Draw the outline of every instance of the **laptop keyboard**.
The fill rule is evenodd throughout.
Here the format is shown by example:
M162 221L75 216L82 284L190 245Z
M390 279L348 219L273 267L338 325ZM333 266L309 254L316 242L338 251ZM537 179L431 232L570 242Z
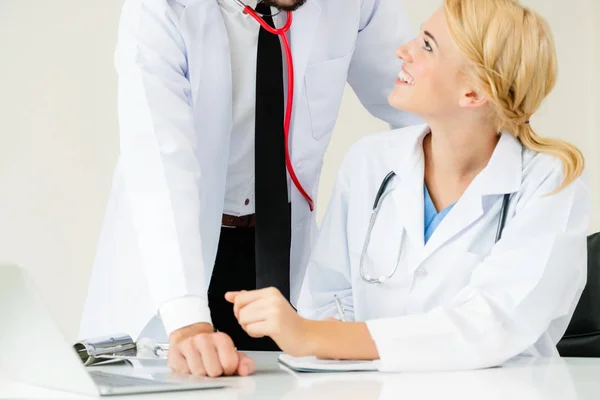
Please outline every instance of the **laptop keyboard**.
M97 371L89 371L89 374L98 386L121 387L135 387L165 385L174 384L170 382L159 381L135 377Z

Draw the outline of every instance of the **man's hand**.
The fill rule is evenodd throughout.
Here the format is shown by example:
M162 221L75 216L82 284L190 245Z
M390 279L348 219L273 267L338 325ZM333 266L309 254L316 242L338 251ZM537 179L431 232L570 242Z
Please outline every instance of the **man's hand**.
M168 357L168 367L176 372L191 374L198 376L206 376L215 377L223 375L235 375L246 376L254 371L254 361L243 353L237 351L232 340L227 334L220 332L215 332L212 326L207 323L198 323L177 330L171 333L169 340L170 347Z
M308 355L310 345L307 336L306 320L299 316L282 294L275 287L251 291L229 292L225 295L226 300L234 304L234 313L239 323L249 336L256 338L267 336L271 337L284 352L294 356Z

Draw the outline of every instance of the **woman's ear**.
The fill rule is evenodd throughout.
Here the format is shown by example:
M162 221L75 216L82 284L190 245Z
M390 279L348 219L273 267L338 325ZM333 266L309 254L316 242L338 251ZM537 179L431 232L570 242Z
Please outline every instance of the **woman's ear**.
M471 88L466 88L461 94L459 101L459 106L466 108L477 108L482 107L488 104L488 98L478 91Z

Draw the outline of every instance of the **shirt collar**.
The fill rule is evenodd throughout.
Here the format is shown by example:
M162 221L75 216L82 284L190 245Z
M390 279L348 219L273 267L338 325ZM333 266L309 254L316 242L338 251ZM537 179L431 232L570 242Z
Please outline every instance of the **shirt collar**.
M518 191L521 185L522 179L522 153L523 147L519 140L511 134L507 132L503 132L487 165L476 178L475 184L480 194L485 195L513 193Z
M221 5L233 11L240 12L241 14L241 11L238 5L239 4L235 4L235 0L217 0ZM252 8L253 9L255 9L257 5L259 0L242 0L244 4Z

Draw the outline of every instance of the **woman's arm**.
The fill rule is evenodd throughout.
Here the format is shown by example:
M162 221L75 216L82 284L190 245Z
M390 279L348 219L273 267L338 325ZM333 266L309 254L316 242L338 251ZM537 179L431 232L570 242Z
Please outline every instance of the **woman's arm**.
M343 305L347 321L354 318L350 263L348 248L347 226L348 222L349 177L354 151L350 149L341 165L330 201L308 264L304 281L298 303L298 313L304 317L317 320L326 318L339 317L334 299L334 294L338 296Z
M306 319L297 314L281 293L275 287L251 291L231 292L226 293L226 299L234 304L234 313L242 328L252 337L259 337L270 336L284 352L294 356L308 356L313 355L321 358L373 360L379 358L375 344L371 337L366 324L361 322L319 321Z
M320 321L309 321L306 322L307 339L308 347L307 355L312 355L326 359L331 359L374 360L379 359L379 354L375 343L371 336L366 323L360 322Z

